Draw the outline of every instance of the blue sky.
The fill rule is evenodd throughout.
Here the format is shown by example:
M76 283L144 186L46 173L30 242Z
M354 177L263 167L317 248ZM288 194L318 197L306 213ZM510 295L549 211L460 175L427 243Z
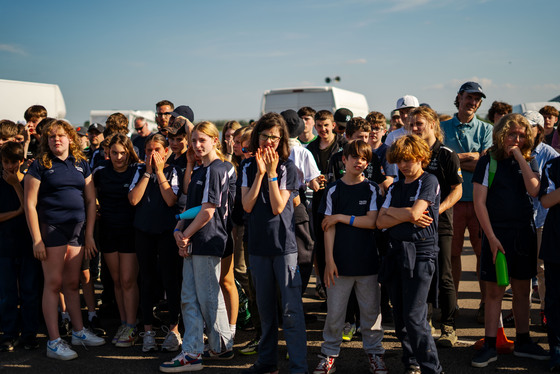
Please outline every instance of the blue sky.
M477 0L397 0L211 1L50 1L0 1L0 78L58 84L65 98L68 119L77 125L87 120L91 109L124 109L153 110L157 101L166 98L178 105L191 105L196 119L257 119L263 91L276 88L324 85L325 77L341 76L339 87L365 94L371 109L389 114L398 98L406 94L414 95L440 112L452 114L455 94L461 83L470 79L480 82L488 97L480 111L484 113L494 99L516 104L531 101L546 101L560 94L558 31L559 1Z

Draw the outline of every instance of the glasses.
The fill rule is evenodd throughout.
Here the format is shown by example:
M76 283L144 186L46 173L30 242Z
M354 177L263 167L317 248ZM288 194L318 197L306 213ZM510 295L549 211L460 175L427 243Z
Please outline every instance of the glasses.
M521 141L526 139L526 135L522 134L518 134L510 133L512 134L507 134L507 137L508 139L513 141L519 139Z
M259 133L259 139L264 142L265 142L269 140L273 143L278 143L281 139L282 138L277 136L264 134L263 133Z
M143 126L139 127L135 127L135 128L136 131L140 131L145 127Z
M155 115L159 117L164 116L171 116L172 112L159 112Z

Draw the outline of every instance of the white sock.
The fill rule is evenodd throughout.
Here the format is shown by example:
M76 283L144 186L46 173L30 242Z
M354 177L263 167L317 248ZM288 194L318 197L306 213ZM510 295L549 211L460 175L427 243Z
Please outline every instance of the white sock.
M229 325L230 327L231 332L232 336L232 340L235 336L236 332L236 324L231 324Z
M48 345L52 346L53 345L62 339L60 337L54 340L50 340L48 341Z
M91 311L93 312L88 311L88 320L91 322L94 317L97 317L96 311Z
M61 316L62 320L66 319L70 321L71 321L71 320L70 316L68 312L61 312Z

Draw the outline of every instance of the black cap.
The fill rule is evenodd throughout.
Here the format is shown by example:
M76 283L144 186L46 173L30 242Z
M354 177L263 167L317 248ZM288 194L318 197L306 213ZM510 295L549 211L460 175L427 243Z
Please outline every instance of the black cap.
M181 105L174 109L174 110L171 114L172 117L177 117L181 116L187 118L190 122L194 122L194 113L192 109L188 106L184 105Z
M479 83L470 81L465 83L460 87L460 88L458 92L460 95L462 92L473 93L479 93L484 98L486 98L486 96L483 92L482 88Z
M303 121L297 114L294 110L289 109L280 113L284 119L287 125L289 133L289 138L294 138L298 136L304 131L305 125Z
M105 127L99 123L94 123L90 125L87 130L88 133L94 130L99 131L97 132L102 133L105 131Z
M187 123L187 119L183 116L177 116L179 117L174 117L170 119L169 124L165 129L171 134L175 135L179 134L186 133L185 126Z
M83 136L87 136L87 132L85 128L82 126L80 126L76 128L76 131L78 135Z
M349 121L353 118L353 112L346 108L339 108L334 114L334 121L338 123L345 123Z

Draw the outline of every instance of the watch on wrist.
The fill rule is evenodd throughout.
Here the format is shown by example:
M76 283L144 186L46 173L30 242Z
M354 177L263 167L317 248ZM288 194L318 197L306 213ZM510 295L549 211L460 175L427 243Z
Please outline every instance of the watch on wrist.
M149 179L150 177L151 179L151 174L147 172L146 171L143 175L143 177L145 177Z

